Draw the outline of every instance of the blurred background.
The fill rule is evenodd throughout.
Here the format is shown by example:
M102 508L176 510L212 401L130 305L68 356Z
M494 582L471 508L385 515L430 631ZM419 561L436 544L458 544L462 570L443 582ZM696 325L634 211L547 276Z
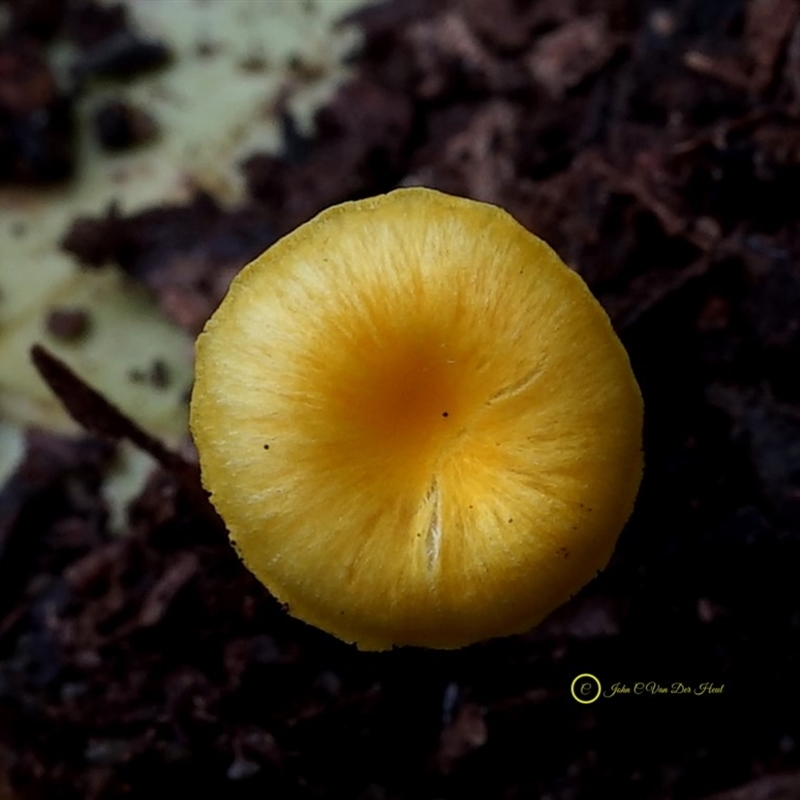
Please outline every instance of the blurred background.
M598 797L727 800L800 798L800 5L790 0L74 0L0 0L0 800L157 797L202 790L233 798L536 798L584 800ZM124 431L69 380L58 392L83 418L97 416L105 436L90 435L71 419L30 362L30 346L41 343L146 431L189 461L196 460L186 426L193 340L240 268L282 235L330 204L383 193L399 185L423 185L501 205L552 246L589 283L627 347L646 402L646 472L637 506L606 571L531 633L450 652L403 650L367 655L287 616L241 565L184 472L120 440ZM572 681L584 673L602 689L594 703L577 702Z

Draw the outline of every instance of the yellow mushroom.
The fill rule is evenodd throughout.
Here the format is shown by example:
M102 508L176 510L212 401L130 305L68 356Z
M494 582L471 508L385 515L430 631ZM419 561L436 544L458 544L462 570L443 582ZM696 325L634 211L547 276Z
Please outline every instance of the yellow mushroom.
M545 244L498 207L421 188L410 188L330 208L284 237L244 269L199 338L190 419L206 487L246 565L294 615L366 650L408 645L449 648L530 629L584 585L608 562L620 531L631 512L641 476L642 399L625 351L584 282Z

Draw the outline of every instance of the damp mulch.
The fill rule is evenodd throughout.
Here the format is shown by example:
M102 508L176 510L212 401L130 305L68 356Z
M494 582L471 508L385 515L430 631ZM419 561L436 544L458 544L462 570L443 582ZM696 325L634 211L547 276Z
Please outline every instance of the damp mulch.
M499 204L555 247L600 298L629 351L646 404L646 472L637 506L608 568L567 605L531 633L446 653L414 649L364 654L292 619L242 567L193 482L193 471L50 362L50 374L73 413L97 421L78 442L32 431L23 462L0 497L0 798L92 800L198 793L238 798L395 800L471 797L582 800L599 797L727 800L800 797L800 143L800 8L790 0L649 2L629 0L462 1L398 0L356 14L365 37L350 78L317 116L315 137L304 139L287 109L283 112L284 156L253 152L243 163L249 200L232 210L201 194L185 205L75 219L61 246L87 269L111 260L146 287L169 317L192 333L199 331L238 268L282 234L331 204L417 183ZM111 82L169 65L169 50L133 32L122 9L71 0L6 5L10 32L0 43L0 180L39 185L66 179L75 170L73 105L85 83L97 76ZM100 489L118 437L137 438L161 463L130 511L128 536L111 538ZM154 129L146 110L113 105L95 120L96 134L109 149L144 145ZM76 48L75 85L67 91L51 77L47 45L64 38Z

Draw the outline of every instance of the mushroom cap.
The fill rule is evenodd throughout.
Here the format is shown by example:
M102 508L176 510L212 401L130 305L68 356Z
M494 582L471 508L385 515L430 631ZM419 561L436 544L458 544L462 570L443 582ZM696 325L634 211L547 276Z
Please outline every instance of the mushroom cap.
M530 629L577 591L608 563L619 533L631 512L642 473L642 398L625 352L605 313L583 282L549 247L498 207L420 187L331 207L283 238L242 270L198 339L191 419L204 482L245 564L292 614L366 650L405 645L450 648Z

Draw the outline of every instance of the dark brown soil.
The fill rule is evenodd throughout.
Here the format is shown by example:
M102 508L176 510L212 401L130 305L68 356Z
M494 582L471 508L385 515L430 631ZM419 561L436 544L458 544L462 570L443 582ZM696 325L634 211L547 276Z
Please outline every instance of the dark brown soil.
M367 43L354 61L354 76L318 116L316 138L305 141L287 113L284 158L255 153L244 164L251 200L233 213L202 196L183 208L154 208L136 216L76 220L63 245L87 266L112 259L151 290L171 318L195 333L215 307L235 271L282 233L331 204L415 182L497 203L554 246L600 297L628 349L646 401L646 472L638 504L606 572L532 633L451 652L405 650L366 655L288 617L243 568L180 465L167 458L131 512L129 538L110 539L99 487L114 445L90 436L78 443L31 433L26 460L0 498L0 798L85 800L204 795L238 798L397 800L473 797L590 800L597 797L731 800L800 798L800 60L800 7L790 0L539 0L396 0L358 15ZM25 183L62 179L71 168L71 97L52 82L44 43L67 36L81 48L74 92L95 75L126 78L167 61L166 48L130 32L123 13L76 0L11 2L11 33L0 44L0 179ZM581 673L633 690L581 705L570 692ZM112 419L91 430L130 435Z

